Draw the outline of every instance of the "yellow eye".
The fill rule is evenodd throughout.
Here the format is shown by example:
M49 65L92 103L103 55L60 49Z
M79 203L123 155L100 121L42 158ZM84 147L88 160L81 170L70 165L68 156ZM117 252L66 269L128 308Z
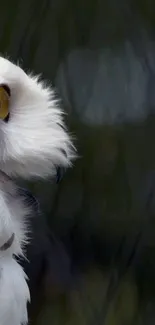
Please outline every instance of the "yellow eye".
M5 88L2 86L0 86L0 119L4 119L8 116L9 112L9 95Z

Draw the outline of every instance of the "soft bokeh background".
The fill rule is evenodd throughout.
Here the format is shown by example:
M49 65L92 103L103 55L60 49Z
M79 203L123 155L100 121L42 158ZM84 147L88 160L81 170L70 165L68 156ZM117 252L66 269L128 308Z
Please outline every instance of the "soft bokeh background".
M67 121L69 128L77 137L76 143L80 156L73 169L68 171L58 186L54 181L26 184L39 199L47 222L56 237L62 241L71 261L72 279L66 290L53 292L49 287L38 308L35 319L35 325L151 325L155 324L155 144L155 21L155 2L148 0L15 0L4 0L0 7L0 50L16 62L18 59L25 70L32 70L36 73L42 73L45 78L51 81L61 99L68 116Z

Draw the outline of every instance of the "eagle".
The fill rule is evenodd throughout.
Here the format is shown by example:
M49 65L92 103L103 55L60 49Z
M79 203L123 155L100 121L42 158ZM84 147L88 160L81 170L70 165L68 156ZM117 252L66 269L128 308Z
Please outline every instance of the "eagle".
M39 76L36 76L31 73L27 73L17 64L15 64L6 58L0 56L0 325L26 325L28 322L28 304L31 300L27 276L20 262L20 258L27 259L26 252L27 245L33 236L30 221L36 207L35 200L28 199L29 195L18 185L16 180L18 177L24 180L37 179L43 179L55 176L56 172L58 168L67 168L71 166L73 161L76 157L76 151L73 144L72 138L67 129L64 120L64 113L52 87Z

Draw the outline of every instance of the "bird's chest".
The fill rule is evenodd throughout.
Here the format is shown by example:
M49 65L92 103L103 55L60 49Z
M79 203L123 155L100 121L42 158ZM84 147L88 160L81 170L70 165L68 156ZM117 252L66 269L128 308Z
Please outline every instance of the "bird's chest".
M27 319L27 300L29 300L29 290L26 282L26 278L24 272L21 267L11 255L7 254L0 257L0 325L17 325L26 324L28 320Z
M15 246L15 235L13 232L4 242L0 249L0 325L16 325L27 324L28 320L27 311L27 301L30 299L28 286L26 280L26 276L22 268L18 263L13 253ZM5 236L3 235L3 241Z
M25 202L19 194L18 188L16 186L12 181L5 178L0 174L0 325L18 325L27 324L28 320L27 311L27 303L30 299L29 288L28 288L26 276L21 266L16 259L16 256L22 255L22 246L26 239L25 230L26 232L25 219L28 215L29 211Z

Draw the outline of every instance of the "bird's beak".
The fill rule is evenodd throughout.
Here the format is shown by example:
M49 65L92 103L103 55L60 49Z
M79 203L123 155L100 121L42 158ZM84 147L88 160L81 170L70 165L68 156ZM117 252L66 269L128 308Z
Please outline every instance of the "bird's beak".
M60 183L66 171L66 169L62 167L59 167L59 165L56 169L56 182L57 184ZM63 154L67 157L67 152L66 154L65 150L63 150Z

